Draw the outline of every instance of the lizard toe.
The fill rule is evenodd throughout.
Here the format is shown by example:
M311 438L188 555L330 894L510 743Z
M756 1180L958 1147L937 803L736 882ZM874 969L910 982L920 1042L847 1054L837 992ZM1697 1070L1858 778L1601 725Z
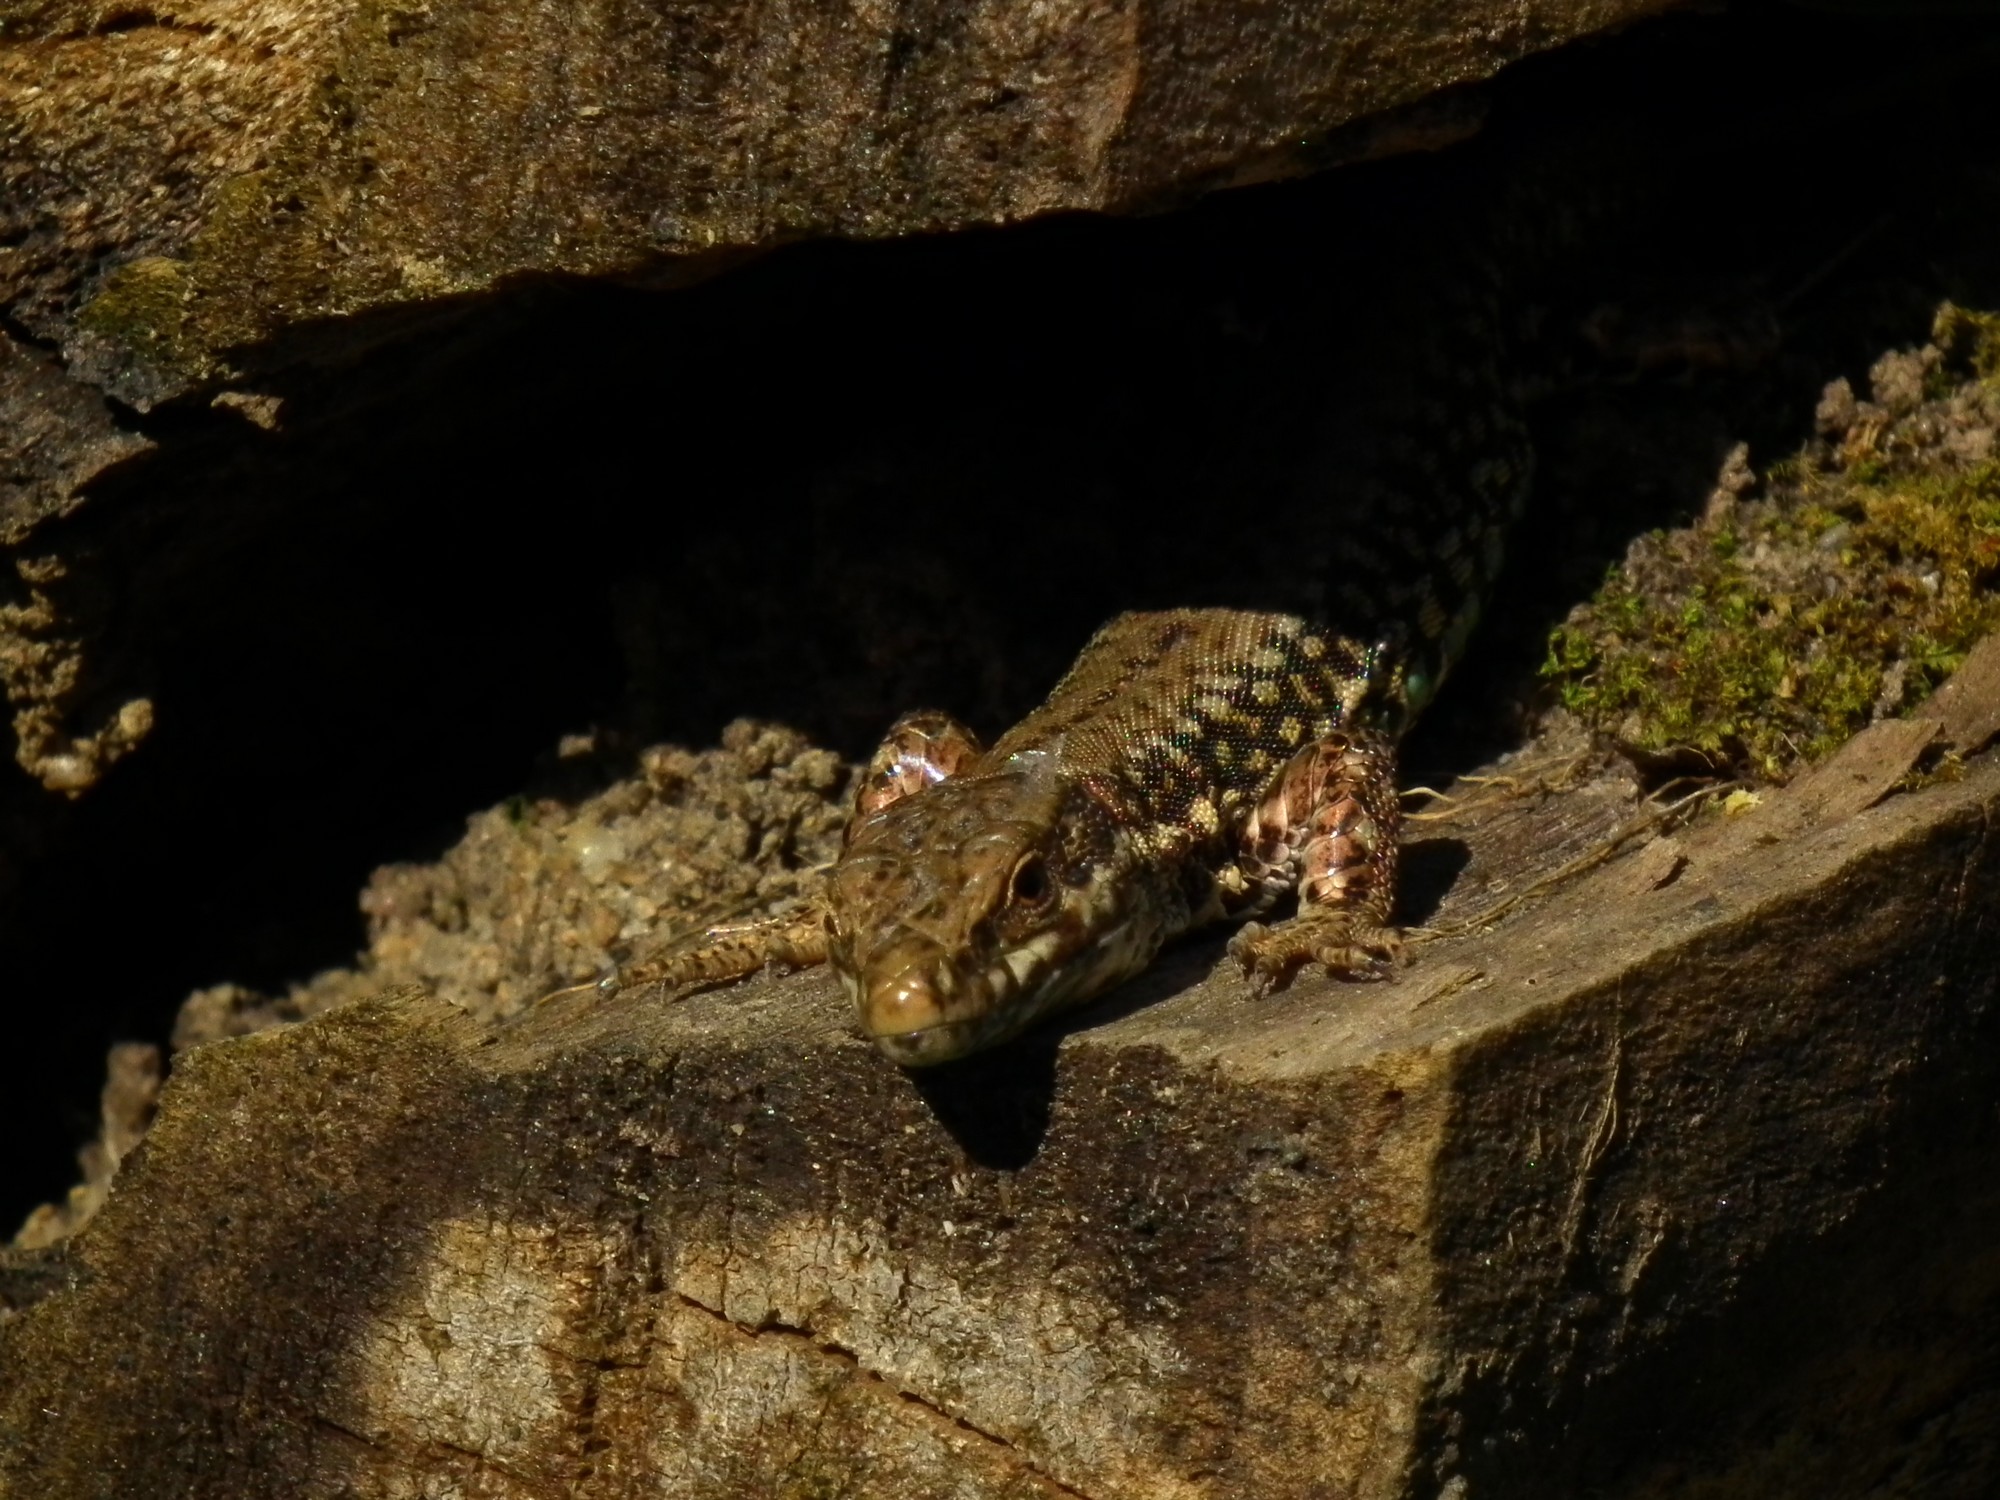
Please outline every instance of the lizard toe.
M1383 980L1391 978L1404 947L1399 933L1362 914L1339 911L1308 911L1270 928L1258 923L1246 924L1231 941L1227 952L1241 964L1254 992L1259 996L1284 987L1300 968L1317 963L1333 977L1352 980Z
M1311 945L1300 941L1293 922L1282 923L1274 928L1253 922L1245 924L1230 941L1226 952L1240 963L1254 995L1259 998L1286 987L1298 969L1312 960Z

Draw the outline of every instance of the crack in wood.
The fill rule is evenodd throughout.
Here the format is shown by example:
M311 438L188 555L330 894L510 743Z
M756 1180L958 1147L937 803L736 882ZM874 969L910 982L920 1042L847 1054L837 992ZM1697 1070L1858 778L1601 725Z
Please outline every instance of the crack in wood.
M672 1294L686 1308L704 1314L742 1338L754 1340L774 1340L842 1366L852 1378L892 1399L917 1408L930 1421L947 1424L992 1446L1036 1480L1049 1486L1054 1493L1076 1500L1095 1500L1090 1494L1054 1477L1029 1458L1015 1443L937 1405L919 1393L895 1383L865 1365L853 1351L802 1326L775 1322L747 1325L680 1291Z

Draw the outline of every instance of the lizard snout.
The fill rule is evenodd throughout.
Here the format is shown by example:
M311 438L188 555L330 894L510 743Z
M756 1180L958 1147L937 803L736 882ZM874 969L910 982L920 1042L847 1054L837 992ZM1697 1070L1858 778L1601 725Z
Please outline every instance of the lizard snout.
M866 957L852 983L861 1030L891 1059L906 1066L921 1066L956 1058L975 1044L979 1024L992 1006L983 981L956 971L937 945L918 939L908 939Z
M870 1036L877 1038L900 1036L934 1027L946 1019L933 980L921 971L908 970L870 987L863 992L861 1023Z

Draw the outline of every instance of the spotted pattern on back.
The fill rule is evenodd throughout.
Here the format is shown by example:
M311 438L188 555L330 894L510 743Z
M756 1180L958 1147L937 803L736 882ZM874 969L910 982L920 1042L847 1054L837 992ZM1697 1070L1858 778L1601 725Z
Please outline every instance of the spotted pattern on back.
M1129 809L1136 824L1181 829L1199 842L1221 836L1235 812L1266 787L1293 753L1345 723L1398 730L1403 709L1400 668L1388 651L1314 629L1294 616L1225 610L1177 610L1123 615L1099 630L1043 705L1000 740L974 770L997 768L1024 751L1049 751L1063 769Z

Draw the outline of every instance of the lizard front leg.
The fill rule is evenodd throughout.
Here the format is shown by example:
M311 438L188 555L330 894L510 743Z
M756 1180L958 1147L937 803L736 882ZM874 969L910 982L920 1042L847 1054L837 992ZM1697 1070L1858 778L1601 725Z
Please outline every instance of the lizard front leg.
M596 984L605 995L655 982L684 994L728 983L768 967L801 968L825 962L828 955L828 917L823 900L815 898L794 912L771 918L712 926L695 937L625 967ZM864 770L847 835L879 810L957 773L979 756L982 749L972 732L943 712L928 710L905 714L891 727Z
M791 913L776 917L711 926L691 940L624 967L596 984L604 995L658 982L672 992L691 993L740 979L767 967L798 968L826 962L828 941L823 904L815 898Z
M1227 946L1260 994L1286 983L1298 968L1313 961L1347 977L1383 977L1402 944L1389 922L1394 900L1401 809L1395 788L1393 743L1385 736L1367 731L1338 731L1296 753L1243 826L1239 865L1253 884L1265 884L1294 872L1300 905L1294 918L1274 925L1247 923Z

